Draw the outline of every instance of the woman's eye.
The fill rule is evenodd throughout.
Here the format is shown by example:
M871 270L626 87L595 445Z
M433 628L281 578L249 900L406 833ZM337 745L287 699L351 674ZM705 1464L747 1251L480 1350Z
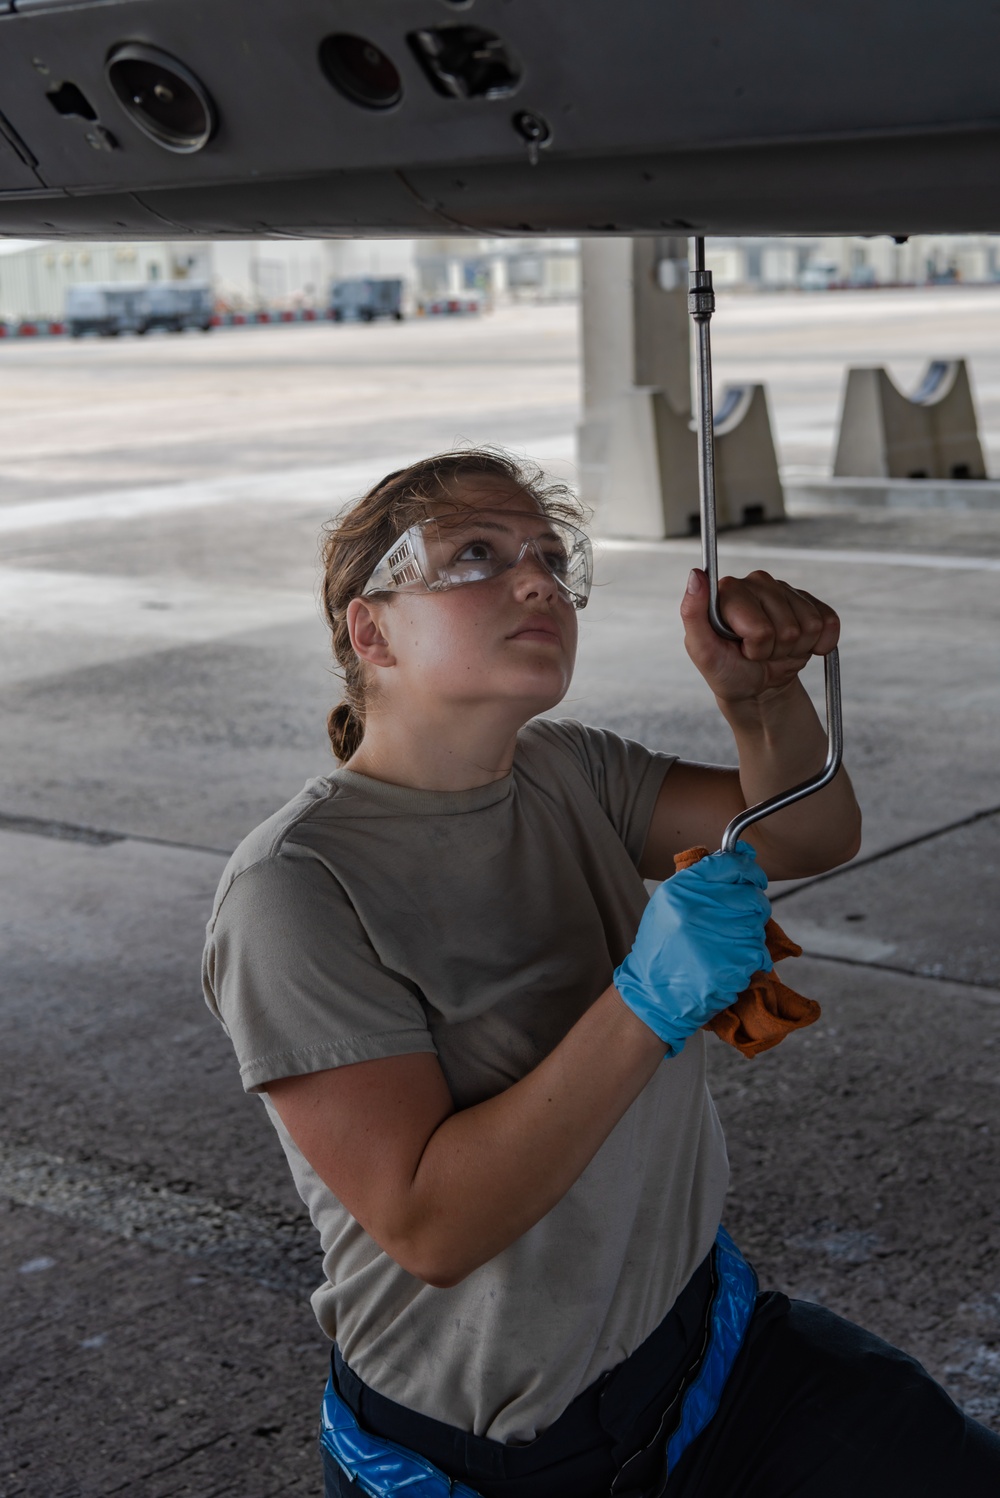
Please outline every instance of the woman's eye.
M489 543L484 541L474 541L467 543L460 551L454 560L458 561L475 562L493 560L493 550Z
M563 576L568 572L568 558L565 552L561 550L549 551L546 554L546 563L554 575Z

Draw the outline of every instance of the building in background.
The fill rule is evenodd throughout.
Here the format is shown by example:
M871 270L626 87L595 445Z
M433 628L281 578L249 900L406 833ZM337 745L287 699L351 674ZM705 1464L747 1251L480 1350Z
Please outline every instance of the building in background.
M581 288L577 239L455 238L376 240L251 240L124 242L0 240L0 320L61 319L68 286L85 282L209 281L220 312L328 306L332 281L364 276L399 277L405 282L408 307L438 298L476 293L486 308L512 301L545 302L576 299ZM889 238L742 238L709 240L708 251L717 286L735 289L776 291L957 282L981 284L1000 281L1000 237L929 235L897 243Z
M0 240L0 320L13 321L38 318L57 319L63 316L67 287L88 282L146 282L184 279L209 280L210 253L208 244L179 243Z
M981 284L1000 281L1000 236L919 235L899 243L887 236L822 238L814 237L709 239L707 249L717 286L765 290L859 288L878 286L939 284L953 282Z
M414 241L415 290L418 297L456 296L473 291L479 292L488 304L510 301L544 301L573 300L579 296L580 278L578 246L576 238L554 239L471 238L457 237Z
M486 306L507 300L559 300L579 295L579 261L576 239L542 240L455 238L416 240L249 240L126 242L0 240L0 320L62 319L68 287L84 282L208 281L214 289L218 311L248 311L264 308L327 307L333 281L362 276L403 278L410 306L440 296L477 292Z

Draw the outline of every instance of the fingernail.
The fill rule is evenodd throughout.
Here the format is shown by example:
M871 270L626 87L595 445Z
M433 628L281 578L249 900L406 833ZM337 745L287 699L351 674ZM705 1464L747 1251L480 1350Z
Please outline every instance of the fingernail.
M696 594L700 592L701 588L701 575L698 569L691 569L687 583L687 592L691 594Z

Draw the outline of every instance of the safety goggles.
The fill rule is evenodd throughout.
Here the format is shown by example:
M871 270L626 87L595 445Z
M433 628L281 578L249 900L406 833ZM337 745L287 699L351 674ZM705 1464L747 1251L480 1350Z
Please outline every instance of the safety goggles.
M593 566L591 542L582 531L563 521L535 512L465 508L420 521L408 528L380 560L363 590L362 597L385 592L419 589L438 591L487 580L519 565L529 552L554 578L561 592L577 610L586 606L592 584Z

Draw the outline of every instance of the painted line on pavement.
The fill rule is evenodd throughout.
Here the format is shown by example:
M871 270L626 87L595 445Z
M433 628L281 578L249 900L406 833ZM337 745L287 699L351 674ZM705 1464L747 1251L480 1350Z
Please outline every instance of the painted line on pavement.
M410 450L346 463L100 492L0 507L0 535L79 523L139 519L149 515L200 509L220 503L274 503L334 509L364 492L387 473L427 456L426 450ZM504 444L507 450L546 462L571 460L575 449L572 435L560 435L528 442Z

